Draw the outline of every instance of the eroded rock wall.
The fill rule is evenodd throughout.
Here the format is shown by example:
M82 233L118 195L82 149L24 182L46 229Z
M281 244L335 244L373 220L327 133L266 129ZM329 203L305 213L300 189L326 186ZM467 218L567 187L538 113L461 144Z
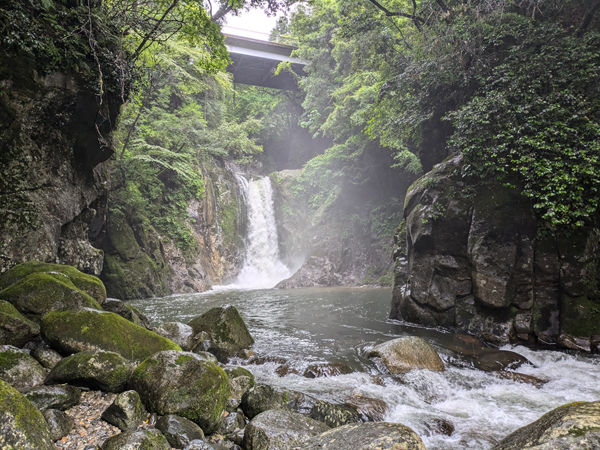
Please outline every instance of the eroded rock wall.
M553 345L587 351L597 351L600 343L600 317L598 227L590 227L573 231L570 235L555 236L545 231L544 226L532 213L529 201L518 189L510 189L497 182L466 184L458 174L462 161L459 155L444 161L410 187L405 200L405 223L398 229L395 256L395 280L390 318L424 325L458 329L478 336L495 345L517 342Z

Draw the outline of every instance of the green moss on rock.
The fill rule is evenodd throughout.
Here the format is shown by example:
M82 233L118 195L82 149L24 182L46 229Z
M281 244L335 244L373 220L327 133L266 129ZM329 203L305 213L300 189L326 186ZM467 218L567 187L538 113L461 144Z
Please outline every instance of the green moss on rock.
M46 341L53 347L65 352L71 353L92 350L102 350L115 352L127 359L137 361L142 361L157 352L165 350L182 350L178 345L167 339L130 322L114 313L86 309L78 311L72 311L52 312L45 317L42 323L42 333Z
M20 347L32 339L40 333L40 329L39 325L25 318L11 303L0 300L0 345L12 345Z
M53 450L54 448L50 431L46 422L43 416L39 410L21 394L7 383L0 381L0 448L3 450Z
M46 373L41 365L25 351L9 345L0 346L0 380L7 382L16 388L24 388L33 387L43 383L46 376Z
M149 430L131 431L127 431L114 436L106 440L102 447L102 450L170 450L171 448L166 438L161 434L159 430L153 429L147 429Z

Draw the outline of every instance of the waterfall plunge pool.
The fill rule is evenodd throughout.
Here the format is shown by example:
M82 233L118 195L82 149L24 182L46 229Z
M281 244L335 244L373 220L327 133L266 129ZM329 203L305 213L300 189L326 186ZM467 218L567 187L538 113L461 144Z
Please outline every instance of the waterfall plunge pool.
M282 362L246 366L260 382L300 391L328 401L343 402L356 393L385 401L388 406L385 421L404 423L419 434L429 450L487 449L518 428L534 421L550 410L568 402L600 400L600 360L592 356L570 354L554 351L536 351L520 346L504 347L526 357L533 365L525 364L515 371L548 380L540 389L531 385L498 378L473 368L448 348L453 335L411 327L387 321L391 293L390 289L334 288L311 288L292 290L209 291L201 294L188 294L133 301L155 324L168 321L187 322L211 308L228 304L236 306L244 318L256 342L252 349L260 356L276 361L285 360L288 367L299 374L290 373L282 377L276 373ZM418 335L430 341L444 361L447 371L439 373L423 370L415 370L401 377L386 375L365 357L365 350L378 343L408 335ZM332 377L308 379L301 375L309 365L320 362L343 362L355 369L354 373ZM436 433L434 423L440 420L450 422L456 428L450 436Z

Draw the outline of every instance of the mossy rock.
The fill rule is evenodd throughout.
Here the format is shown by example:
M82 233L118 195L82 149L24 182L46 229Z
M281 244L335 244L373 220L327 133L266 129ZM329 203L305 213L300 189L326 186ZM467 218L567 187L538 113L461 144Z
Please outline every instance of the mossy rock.
M166 438L156 429L146 429L148 430L132 431L127 431L111 437L105 441L101 448L103 450L171 450L171 447Z
M99 278L81 272L74 267L66 265L52 264L36 261L30 261L13 267L0 277L0 291L17 282L33 273L61 273L67 276L73 285L78 289L95 299L97 303L102 304L106 298L106 290L103 284Z
M9 302L21 313L36 323L40 323L44 316L52 311L75 310L84 307L100 310L102 309L96 300L76 287L67 276L58 272L53 273L33 273L21 279L0 292L0 298Z
M31 321L22 315L11 303L0 300L0 345L11 345L20 347L34 338L40 333L40 329L39 325Z
M98 350L77 353L66 358L56 365L48 375L46 382L48 384L61 384L66 383L74 385L87 387L91 389L109 392L120 392L125 389L127 381L132 370L130 363L117 353Z
M580 350L590 351L590 339L592 335L600 335L600 304L589 300L586 296L576 297L570 297L564 294L561 299L560 330L559 344L564 347Z
M136 368L129 381L129 386L140 394L142 401L148 410L160 415L175 414L188 419L199 425L205 432L210 433L217 429L226 406L229 395L228 375L215 363L202 359L198 355L188 352L164 351L155 354L147 359Z
M0 448L3 450L54 450L54 447L50 430L41 412L21 394L7 383L0 380Z
M135 324L144 328L150 329L150 322L148 318L136 308L123 302L120 300L111 298L107 298L103 304L103 310L115 313Z
M437 353L430 344L420 337L410 336L396 339L377 345L369 352L368 357L379 357L392 374L406 373L415 369L428 369L434 371L444 371L444 364Z
M251 372L244 368L238 366L234 367L226 366L224 369L230 379L233 379L241 376L245 376L251 379L251 388L256 384L254 376Z
M270 410L285 410L295 412L309 416L318 399L304 393L283 388L275 388L269 385L263 384L257 384L244 393L241 400L241 407L245 415L251 419L263 412Z
M155 328L152 328L152 331L175 342L185 351L190 351L197 345L198 341L195 337L192 327L183 323L177 322L167 322L159 325Z
M43 383L46 376L46 372L40 364L25 351L12 346L4 345L0 347L0 380L8 383L17 388L27 388L36 386Z
M42 323L42 334L45 340L54 348L67 353L73 353L91 350L104 350L118 353L125 358L134 361L142 361L157 352L165 350L182 350L179 346L171 341L131 322L114 313L86 309L78 311L72 311L52 312L45 317Z
M32 349L30 355L34 358L45 368L50 370L56 366L63 358L58 352L52 349L40 347L36 347Z
M102 419L107 422L119 428L124 431L138 428L146 419L147 413L142 403L139 395L136 391L130 390L119 394L114 400L112 404L102 413Z
M216 354L220 360L226 359L240 350L247 348L254 344L254 340L250 334L246 325L238 310L233 305L225 305L227 306L213 308L200 316L190 321L188 325L194 330L194 336L204 331L209 335L211 342L210 352Z
M81 395L81 391L77 387L68 385L50 386L43 385L20 390L32 404L41 410L48 409L47 408L64 411L80 403Z

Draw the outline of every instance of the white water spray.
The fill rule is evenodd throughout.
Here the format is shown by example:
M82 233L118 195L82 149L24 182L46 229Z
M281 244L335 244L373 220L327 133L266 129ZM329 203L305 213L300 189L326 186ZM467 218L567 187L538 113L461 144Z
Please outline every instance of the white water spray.
M266 177L248 182L243 176L235 175L242 189L245 202L246 201L248 230L246 242L246 255L244 265L237 279L229 288L248 288L252 289L273 288L278 282L290 277L292 273L280 260L277 231L274 208L271 183L269 177Z

